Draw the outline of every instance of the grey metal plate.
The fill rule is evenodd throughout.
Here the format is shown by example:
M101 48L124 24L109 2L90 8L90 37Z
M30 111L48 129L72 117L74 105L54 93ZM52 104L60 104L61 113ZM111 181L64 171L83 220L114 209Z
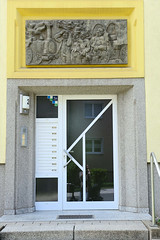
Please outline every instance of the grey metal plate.
M60 215L56 218L59 219L93 219L94 218L93 215Z

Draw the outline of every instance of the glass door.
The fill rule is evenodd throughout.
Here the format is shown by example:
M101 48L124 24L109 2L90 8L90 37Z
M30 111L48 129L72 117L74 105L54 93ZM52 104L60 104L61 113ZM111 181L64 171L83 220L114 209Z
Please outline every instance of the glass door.
M65 161L63 166L64 170L64 186L63 205L64 209L118 209L118 195L117 146L116 115L116 97L110 96L106 98L106 96L85 96L83 97L74 97L64 98L65 113L66 117L65 119L66 123L64 123L66 136L64 150Z

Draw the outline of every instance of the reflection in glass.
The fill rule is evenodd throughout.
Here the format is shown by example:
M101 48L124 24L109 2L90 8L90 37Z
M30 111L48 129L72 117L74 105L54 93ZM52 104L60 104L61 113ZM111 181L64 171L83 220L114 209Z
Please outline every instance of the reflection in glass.
M71 162L67 165L67 201L82 201L83 199L82 192L82 187L80 171L79 167L77 167L75 163Z
M88 153L92 153L93 149L93 145L92 140L88 140L90 139L86 140L86 152Z
M36 178L36 202L41 202L54 201L58 201L58 179L56 178Z
M110 106L108 110L104 113L102 118L100 118L86 134L86 158L88 171L90 172L90 175L88 184L89 188L86 188L87 201L114 201L114 194L113 171L113 145L112 114L112 106ZM88 142L90 145L90 151L88 151Z
M113 139L112 116L112 105L106 111L99 119L91 128L86 134L86 147L85 151L86 157L86 201L114 201L114 193L113 170ZM68 149L77 138L89 125L93 120L110 101L109 99L107 100L71 100L67 101L67 113L68 111L67 120L67 147ZM83 173L77 165L71 161L67 167L67 201L83 201ZM81 139L72 150L71 154L80 165L83 166L82 153L83 152L82 145L82 141Z
M85 117L92 117L93 113L92 104L90 103L85 103Z
M86 153L89 154L98 154L103 153L103 138L98 138L100 139L87 139L86 142Z
M99 100L95 101L85 101L84 105L85 111L85 118L94 118L102 111L103 107L103 103Z

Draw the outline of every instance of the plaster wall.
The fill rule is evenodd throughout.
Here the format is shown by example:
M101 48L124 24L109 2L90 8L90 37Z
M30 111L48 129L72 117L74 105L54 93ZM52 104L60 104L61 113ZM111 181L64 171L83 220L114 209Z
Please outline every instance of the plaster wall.
M160 122L159 118L160 114L160 99L159 95L160 89L160 73L159 69L160 63L159 53L160 31L159 25L160 19L159 8L160 4L158 0L153 1L151 0L144 0L144 22L145 44L145 78L146 84L145 82L146 92L146 112L147 134L147 158L149 162L149 157L151 152L155 152L158 161L160 161L160 150L159 146L160 138Z
M54 1L48 0L44 2L40 0L32 1L25 0L21 1L17 0L14 1L10 0L0 0L0 25L1 31L0 46L2 46L0 54L0 70L1 74L0 79L0 113L1 111L0 120L1 123L0 128L0 148L0 163L5 163L6 157L6 98L6 81L7 75L11 78L20 78L24 77L33 78L58 78L77 78L81 77L88 78L97 76L103 78L121 77L125 78L130 77L144 77L144 62L143 39L143 0L133 1L124 0L118 1L109 1L107 2L102 0L96 1L87 0L79 2L77 1ZM25 46L24 33L20 31L24 29L25 19L29 17L30 19L45 18L52 18L54 17L59 19L59 17L64 18L79 18L83 17L88 18L121 18L128 19L129 23L129 41L133 43L129 45L129 63L127 68L122 70L119 68L104 68L80 69L76 68L71 70L66 68L62 69L58 68L58 69L53 68L45 69L35 68L34 70L26 68L24 61L25 57ZM154 10L158 11L157 6ZM148 4L148 10L151 8ZM7 16L8 18L8 26L7 23Z
M69 78L73 79L84 78L129 78L144 77L144 53L143 30L143 0L133 0L135 1L121 0L108 1L100 0L99 1L93 0L87 0L75 1L69 0L66 2L65 0L57 1L47 0L44 2L40 0L25 0L21 1L17 0L7 0L8 4L7 12L8 16L7 26L8 36L8 41L7 52L8 56L7 67L7 78L49 78L62 78L60 79ZM37 65L32 68L26 66L25 59L25 20L34 20L59 19L127 19L128 45L128 64L124 65L118 65L114 68L109 65L100 68L95 65L95 67L83 67L76 66L71 68L67 65L63 68L62 66L56 67L55 65L42 68Z
M0 142L0 163L5 163L5 159L6 141L6 86L7 78L6 74L7 70L7 55L6 57L7 51L7 43L6 45L7 39L7 1L5 0L1 0L0 3L0 27L1 31L0 44L1 48L0 55L0 114L0 137L1 141Z
M118 145L119 155L118 159L119 189L119 209L122 210L136 212L148 212L148 197L146 151L145 118L145 103L144 78L139 79L77 79L79 80L71 79L49 79L18 79L8 79L7 93L8 98L7 103L7 147L6 170L5 182L6 186L5 193L5 214L13 214L34 211L34 200L35 185L34 181L35 175L35 116L35 94L61 95L82 94L117 94L118 98ZM29 115L19 115L19 96L20 92L29 94L31 98L31 105ZM25 125L28 129L28 146L25 148L20 146L20 128Z

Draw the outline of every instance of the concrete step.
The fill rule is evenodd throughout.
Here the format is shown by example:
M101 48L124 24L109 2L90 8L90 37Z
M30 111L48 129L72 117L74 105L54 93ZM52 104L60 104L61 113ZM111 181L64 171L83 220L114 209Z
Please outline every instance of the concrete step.
M148 240L148 230L145 226L142 221L92 221L86 221L80 220L78 221L71 221L37 222L18 222L2 223L7 226L0 232L0 239L3 240L83 240L127 240Z
M149 232L149 240L160 240L160 226L158 225L153 226L151 221L143 221L144 224L147 228Z

